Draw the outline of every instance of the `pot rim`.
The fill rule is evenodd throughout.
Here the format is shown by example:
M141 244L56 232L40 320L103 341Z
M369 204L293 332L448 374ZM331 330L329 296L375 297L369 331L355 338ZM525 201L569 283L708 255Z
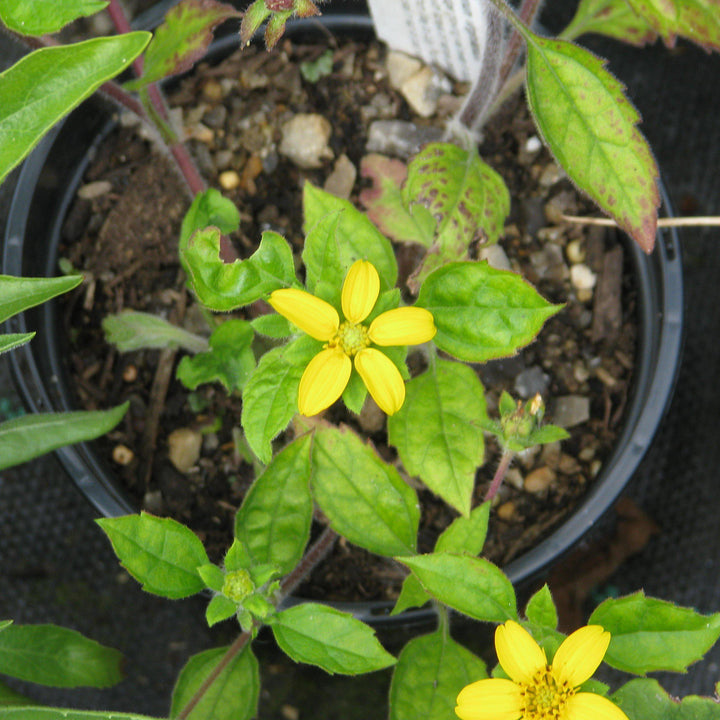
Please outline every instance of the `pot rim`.
M679 239L676 228L662 228L657 231L656 248L648 257L632 240L625 243L637 276L639 334L632 385L634 389L628 404L622 433L591 488L575 509L549 536L505 566L503 570L515 586L529 583L574 546L603 516L634 474L650 445L671 398L680 363L683 316L683 280ZM7 320L9 332L28 332L33 320L42 330L33 342L16 349L9 357L13 376L26 405L34 412L75 409L63 381L58 357L50 360L52 372L45 380L37 358L41 349L58 348L57 305L52 301L32 311L28 311ZM62 121L44 138L22 165L9 211L3 248L2 272L13 275L23 275L23 252L28 221L43 167L66 123ZM55 451L63 467L91 504L106 518L136 512L90 444L81 443ZM424 608L406 611L394 617L387 615L393 604L386 601L356 603L337 602L332 605L374 625L423 622L435 617L435 610ZM57 244L63 219L89 160L87 152L83 161L75 167L49 233L55 240L54 252L45 261L45 275L55 275ZM372 32L372 20L365 15L323 16L322 26L328 30ZM292 33L316 32L321 21L312 18L293 22ZM669 200L661 183L662 205L666 216L673 216ZM219 47L230 45L235 38L228 37L218 40ZM109 131L112 123L106 123L100 131L100 138ZM290 598L289 603L301 602L301 598Z

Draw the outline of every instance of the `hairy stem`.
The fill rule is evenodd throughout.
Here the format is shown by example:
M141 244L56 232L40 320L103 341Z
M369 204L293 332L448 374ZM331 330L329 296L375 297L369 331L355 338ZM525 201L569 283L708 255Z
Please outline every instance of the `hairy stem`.
M519 32L515 30L511 34L505 54L502 67L501 66L499 81L500 85L504 84L513 69L520 54L522 46L522 38ZM543 0L523 0L518 11L518 16L525 25L530 27L534 21L541 6Z
M176 716L176 720L186 720L190 714L202 699L207 691L217 679L222 672L243 649L251 638L250 633L246 632L242 632L228 649L219 662L208 675L188 702Z
M514 453L506 449L503 452L501 459L490 486L484 499L485 502L490 501L495 497L510 466Z
M338 535L333 529L327 526L313 545L306 553L292 572L288 574L282 582L280 591L281 597L285 597L291 594L302 582L317 565L328 553L331 549Z

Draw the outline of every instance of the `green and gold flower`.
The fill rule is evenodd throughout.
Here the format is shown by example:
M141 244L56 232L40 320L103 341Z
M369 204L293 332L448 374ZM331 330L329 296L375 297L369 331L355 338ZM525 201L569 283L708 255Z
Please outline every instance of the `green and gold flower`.
M559 647L551 664L547 663L546 655L530 634L517 623L510 620L496 629L495 644L499 662L510 679L498 678L482 679L467 686L458 694L456 713L462 720L628 720L626 714L607 698L594 693L578 691L578 687L591 677L603 659L610 641L610 634L598 625L585 626L568 636Z
M300 413L307 416L315 415L330 406L341 396L347 385L354 367L364 382L370 394L384 412L391 415L399 410L405 400L405 386L401 374L391 359L376 347L411 345L427 342L434 337L436 330L432 314L426 309L415 307L401 307L381 313L369 325L363 324L372 311L379 295L380 283L378 272L370 262L358 259L350 268L344 280L341 296L342 322L336 309L327 302L303 290L290 288L272 291L268 301L276 311L310 336L325 343L322 350L310 361L301 378L298 395L298 405Z

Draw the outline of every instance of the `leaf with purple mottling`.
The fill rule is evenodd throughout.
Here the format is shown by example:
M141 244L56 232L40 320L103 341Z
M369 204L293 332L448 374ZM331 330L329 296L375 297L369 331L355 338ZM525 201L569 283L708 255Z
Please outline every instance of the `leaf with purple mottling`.
M677 36L682 36L708 49L720 50L720 0L626 0L634 11L646 19L651 26L661 35L669 47L674 47Z
M591 33L604 35L638 46L642 46L655 42L657 34L649 22L631 8L625 0L581 0L576 11L574 18L563 32L560 37L567 40L571 40L584 34Z
M660 200L657 184L658 170L648 144L636 125L641 117L624 94L622 84L604 68L604 61L584 49L565 41L546 39L525 31L528 48L527 77L526 81L528 102L536 123L550 149L571 180L607 213L648 253L652 250L656 234L657 210Z
M211 0L182 0L166 14L163 24L158 27L144 55L145 67L142 77L126 83L125 87L134 91L159 80L190 70L197 61L203 57L213 38L213 29L226 19L241 16L240 12L230 5Z

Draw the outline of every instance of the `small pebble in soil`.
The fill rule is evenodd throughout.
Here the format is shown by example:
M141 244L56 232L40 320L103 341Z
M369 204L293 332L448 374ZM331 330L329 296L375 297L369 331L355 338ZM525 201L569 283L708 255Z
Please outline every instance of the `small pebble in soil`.
M405 82L422 68L422 61L397 51L389 51L386 60L386 68L390 84L395 90L400 90Z
M555 398L552 422L566 429L587 421L590 417L590 401L588 397L573 395L569 395Z
M368 139L366 145L366 152L374 152L404 159L408 159L419 151L426 143L439 141L443 134L442 128L420 127L411 122L399 120L379 120L372 123L368 129Z
M136 381L138 374L137 368L134 364L129 364L125 366L122 372L122 377L123 381L130 383Z
M113 461L122 466L130 464L134 458L134 454L132 450L126 446L118 443L112 450L112 457Z
M436 112L440 95L451 91L452 87L448 80L433 68L426 66L404 81L400 89L403 96L416 113L422 117L430 117Z
M322 166L323 160L333 158L333 153L328 144L332 130L330 123L322 116L318 114L299 113L286 122L282 127L282 139L279 151L299 167L305 169L318 168Z
M200 432L189 428L178 428L168 435L168 457L176 469L183 473L187 473L198 461L202 444L202 436Z
M524 487L527 492L534 493L541 493L548 489L556 479L556 474L549 466L542 466L529 473L525 479Z
M238 187L241 181L238 173L234 170L227 170L219 174L218 182L224 190L232 190Z

